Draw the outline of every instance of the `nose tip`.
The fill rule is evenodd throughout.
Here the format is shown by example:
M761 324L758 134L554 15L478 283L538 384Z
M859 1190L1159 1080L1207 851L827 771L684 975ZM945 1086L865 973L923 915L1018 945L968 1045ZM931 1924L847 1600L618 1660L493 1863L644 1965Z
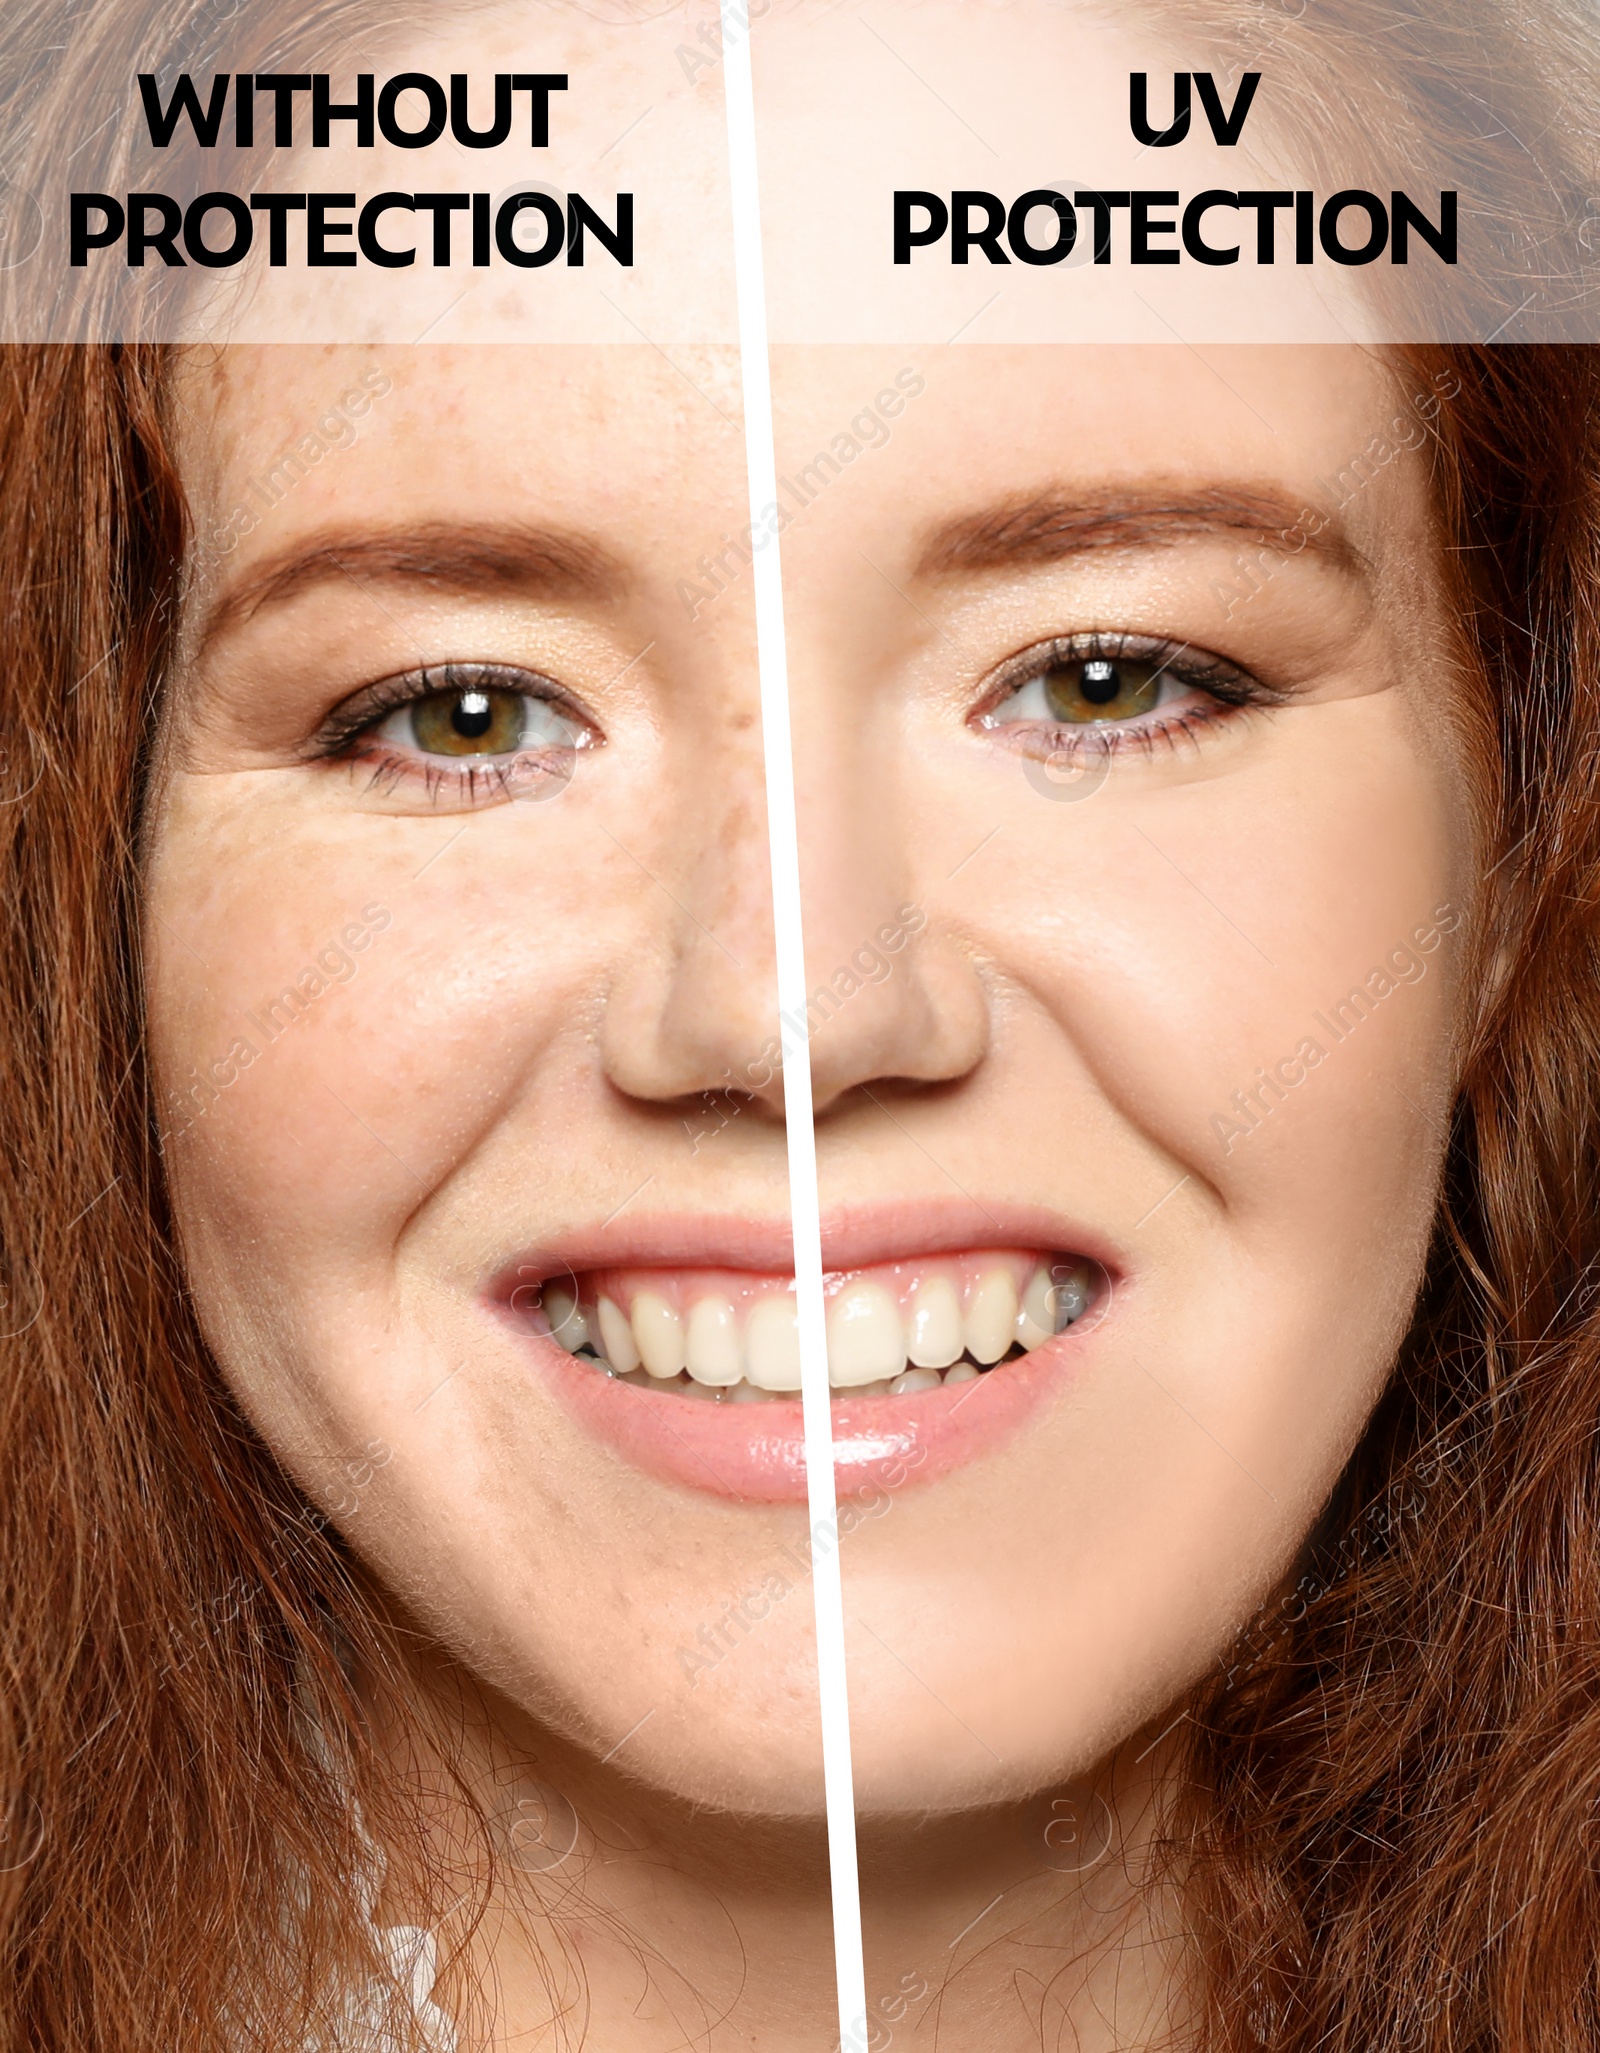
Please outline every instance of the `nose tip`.
M817 1020L809 1039L813 1110L818 1117L841 1108L854 1094L869 1094L872 1084L931 1085L952 1082L968 1074L982 1060L989 1036L988 1006L982 984L972 965L946 942L923 933L920 919L881 976L839 975L813 988L806 1015Z

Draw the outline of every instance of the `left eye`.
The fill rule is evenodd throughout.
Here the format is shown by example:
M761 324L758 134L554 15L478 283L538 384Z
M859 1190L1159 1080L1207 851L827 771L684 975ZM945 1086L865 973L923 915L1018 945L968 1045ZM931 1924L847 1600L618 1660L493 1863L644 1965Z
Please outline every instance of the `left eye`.
M532 750L576 747L581 733L577 723L548 701L503 687L471 685L463 688L433 692L410 701L392 711L374 731L379 738L411 747L427 755L460 758L502 756Z
M988 713L986 725L1032 722L1088 725L1132 720L1186 694L1189 688L1156 658L1086 655L1058 659L1037 670Z

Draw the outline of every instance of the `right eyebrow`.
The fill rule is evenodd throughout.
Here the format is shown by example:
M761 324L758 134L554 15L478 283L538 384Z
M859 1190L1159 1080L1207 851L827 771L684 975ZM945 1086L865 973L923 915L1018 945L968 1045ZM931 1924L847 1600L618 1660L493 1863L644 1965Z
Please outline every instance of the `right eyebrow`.
M501 524L433 523L381 530L326 528L298 541L222 592L205 619L198 641L202 649L219 635L318 585L345 582L355 585L421 583L452 592L512 591L550 598L604 598L614 596L627 580L622 565L596 541L568 531Z
M931 577L1041 564L1096 550L1160 548L1203 537L1245 537L1261 547L1289 557L1301 553L1349 574L1366 575L1371 567L1338 517L1298 503L1270 484L1227 483L1190 491L1110 487L1080 496L1044 494L997 504L947 522L928 539L918 560L917 575ZM1305 512L1314 512L1321 524L1314 532L1300 521Z

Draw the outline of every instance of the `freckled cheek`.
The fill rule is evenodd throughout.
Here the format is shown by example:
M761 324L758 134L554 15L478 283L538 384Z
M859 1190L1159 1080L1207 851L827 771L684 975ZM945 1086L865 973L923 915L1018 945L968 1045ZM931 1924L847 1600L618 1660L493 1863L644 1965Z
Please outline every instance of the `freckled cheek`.
M257 1263L304 1276L358 1260L384 1262L405 1222L512 1106L545 1045L571 1016L584 982L577 962L554 963L507 892L452 878L416 879L417 852L392 865L350 860L299 864L213 850L197 869L198 850L173 850L152 895L151 1041L186 1239L249 1246ZM179 888L185 875L211 877L199 906Z

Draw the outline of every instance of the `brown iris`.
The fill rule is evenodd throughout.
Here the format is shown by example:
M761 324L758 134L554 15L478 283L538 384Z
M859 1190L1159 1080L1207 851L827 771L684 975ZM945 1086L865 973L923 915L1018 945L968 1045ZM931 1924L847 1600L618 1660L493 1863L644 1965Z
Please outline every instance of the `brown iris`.
M1128 720L1154 708L1160 698L1162 670L1153 662L1122 658L1079 658L1052 667L1041 679L1050 716L1063 722L1079 724Z
M417 747L431 754L461 757L515 753L523 744L527 708L522 694L502 688L472 687L431 694L414 702L410 713Z

